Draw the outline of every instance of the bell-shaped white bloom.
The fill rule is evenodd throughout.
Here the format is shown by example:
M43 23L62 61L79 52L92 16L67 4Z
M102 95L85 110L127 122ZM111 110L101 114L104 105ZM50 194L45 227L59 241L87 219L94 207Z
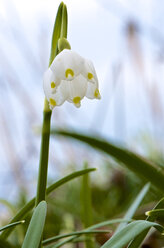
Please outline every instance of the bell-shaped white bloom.
M45 73L44 76L43 84L45 95L50 105L51 110L56 106L58 106L64 103L64 101L68 101L72 103L77 107L80 107L81 101L85 96L90 99L94 99L95 98L100 99L100 95L98 87L98 81L96 73L93 65L91 61L85 59L76 53L65 48L62 52L57 55L51 65Z

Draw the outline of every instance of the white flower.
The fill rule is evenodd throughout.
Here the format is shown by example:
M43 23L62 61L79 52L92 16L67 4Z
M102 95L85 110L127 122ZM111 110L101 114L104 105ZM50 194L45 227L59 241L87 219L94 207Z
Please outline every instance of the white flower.
M81 101L85 96L88 98L93 99L95 98L100 99L100 95L98 87L98 81L96 73L93 64L76 53L65 48L62 52L57 55L49 68L44 75L43 85L46 98L49 102L51 109L64 103L64 101L68 101L72 103L77 107L80 107Z

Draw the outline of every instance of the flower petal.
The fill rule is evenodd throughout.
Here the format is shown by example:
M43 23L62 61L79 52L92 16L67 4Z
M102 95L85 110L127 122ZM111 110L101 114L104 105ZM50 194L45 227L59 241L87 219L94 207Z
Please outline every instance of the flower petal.
M62 80L58 88L57 89L56 93L54 94L49 95L49 99L48 100L50 104L50 108L52 109L56 106L59 106L63 104L66 99L67 101L68 95L68 82L63 80L63 82Z
M56 78L55 75L49 67L48 70L44 73L43 82L43 88L46 96L48 99L48 96L56 92L57 88L59 84L59 82Z
M63 50L63 51L56 56L50 67L53 72L58 80L73 80L76 76L80 74L81 70L84 66L84 59L79 55L73 51L66 49Z
M80 103L81 99L83 99L86 93L87 89L87 80L81 75L78 76L73 80L69 82L68 83L68 88L69 96L67 100L70 102L72 102L76 107L80 107Z
M95 84L97 88L98 86L98 80L95 69L92 62L90 60L86 60L85 58L85 63L83 69L81 70L81 74L91 83Z
M100 99L101 97L100 92L99 94L99 90L96 85L89 82L88 83L86 95L87 98L92 99L97 98L95 99Z

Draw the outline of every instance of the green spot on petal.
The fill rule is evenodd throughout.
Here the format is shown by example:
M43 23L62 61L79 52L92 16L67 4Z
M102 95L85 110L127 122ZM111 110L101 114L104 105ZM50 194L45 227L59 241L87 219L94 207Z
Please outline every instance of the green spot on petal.
M54 106L52 107L56 106L56 101L54 99L50 98L50 105Z
M53 82L51 82L51 88L55 88L56 86L57 85Z
M93 74L92 73L88 73L88 79L92 79L93 78Z
M79 96L73 98L73 103L74 103L76 107L80 107L80 103L81 99Z
M73 78L74 76L74 71L72 69L68 68L65 72L65 76L67 79L70 74Z
M95 98L100 99L101 97L100 93L98 89L96 89L94 93Z

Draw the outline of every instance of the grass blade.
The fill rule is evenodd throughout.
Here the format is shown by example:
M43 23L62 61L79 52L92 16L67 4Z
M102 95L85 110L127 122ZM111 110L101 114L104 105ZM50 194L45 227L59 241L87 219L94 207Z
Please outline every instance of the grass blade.
M130 219L112 219L114 220L110 220L98 223L91 226L84 230L88 231L86 230L91 230L102 227L113 224L123 222L127 222L132 220ZM73 242L74 239L78 237L79 236L74 236L58 243L54 246L52 247L54 248L58 248L62 246L67 243Z
M76 172L74 172L70 174L65 177L64 177L53 184L47 188L47 189L46 193L48 194L55 190L55 189L68 182L71 180L83 175L91 172L96 171L96 168L87 168L89 169L80 170Z
M13 227L14 227L20 224L24 224L25 222L25 220L21 220L23 221L18 221L7 225L0 228L0 232L5 230L6 229Z
M147 211L146 214L148 216L156 218L160 217L164 217L164 209L154 209L156 210Z
M139 235L129 244L128 248L136 248L140 247L140 246L147 234L149 230L150 229L146 230ZM154 210L157 209L159 209L163 207L164 209L164 198L162 198L157 204L154 208ZM151 222L155 221L156 218L154 216L150 216L146 218L147 221L151 221Z
M84 225L85 228L88 228L86 227L91 226L92 222L92 209L91 196L90 179L88 174L84 174L86 175L83 175L82 180L82 188L81 193L82 209L82 218ZM85 165L84 169L87 169L87 165Z
M97 138L80 134L73 132L66 131L60 130L52 130L51 133L53 135L61 135L67 137L73 138L86 143L91 146L102 151L116 159L120 162L124 164L127 168L134 172L135 174L149 182L149 181L163 193L164 189L164 175L161 169L157 168L154 164L141 156L140 156L135 153L128 150L112 144L100 138Z
M126 226L121 230L119 232L112 236L112 238L107 241L101 248L123 248L133 239L138 235L144 231L151 228L152 227L154 227L161 232L163 232L163 227L160 225L156 223L152 222L145 221L139 220L140 221L135 221L131 223Z
M108 233L112 231L108 230L90 230L86 231L88 230L82 230L84 231L79 231L66 234L64 234L56 236L53 237L43 241L42 244L44 246L51 244L55 242L60 239L72 236L88 235L91 234L104 233Z
M97 224L95 224L87 228L86 230L90 230L102 227L109 225L111 225L116 223L120 223L127 222L125 223L132 221L132 219L129 219L119 218L117 219L110 220L102 222L101 222Z
M135 200L130 206L127 212L124 217L125 219L128 218L126 219L130 218L134 218L133 217L140 204L147 193L150 187L150 183L147 183L142 189L137 196ZM128 223L125 222L121 223L118 227L115 232L116 233L125 227L127 224Z
M47 209L47 205L45 201L41 201L35 209L33 214L29 225L26 233L25 238L23 243L22 248L38 248L39 246L42 235L43 230L45 222Z

